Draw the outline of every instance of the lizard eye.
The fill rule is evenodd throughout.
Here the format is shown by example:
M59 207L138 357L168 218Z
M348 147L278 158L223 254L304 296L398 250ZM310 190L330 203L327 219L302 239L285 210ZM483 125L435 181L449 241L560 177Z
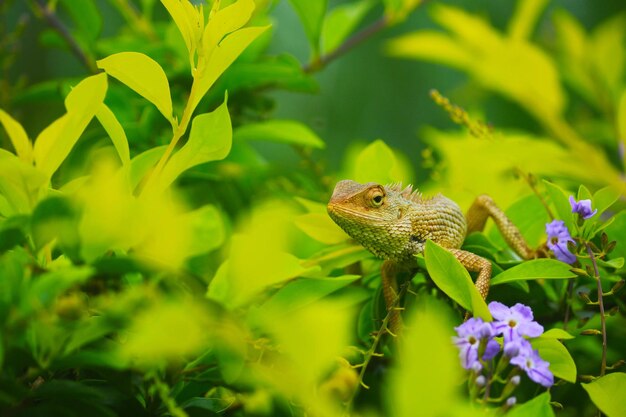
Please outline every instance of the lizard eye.
M371 205L374 207L379 207L383 204L384 198L384 194L379 190L375 190L371 195Z

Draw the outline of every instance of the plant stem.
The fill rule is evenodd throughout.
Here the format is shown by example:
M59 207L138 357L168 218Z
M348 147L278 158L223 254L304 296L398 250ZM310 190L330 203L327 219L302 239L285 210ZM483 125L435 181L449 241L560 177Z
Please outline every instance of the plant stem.
M607 338L606 329L606 318L604 310L603 299L603 292L600 279L599 272L597 265L596 260L589 243L585 242L585 245L593 266L594 272L594 278L596 279L597 285L598 301L600 312L601 325L602 339L602 360L601 365L600 376L604 376L606 371Z
M49 7L43 3L43 1L38 0L32 2L36 10L40 15L67 43L71 51L87 69L90 73L95 74L98 70L95 62L81 47L65 25Z
M564 301L565 303L565 313L563 323L563 330L567 330L568 323L570 319L571 309L571 299L573 291L574 285L574 280L570 278L567 288Z
M325 67L331 62L345 54L358 45L380 31L390 26L391 20L385 15L384 15L358 33L349 38L333 51L325 55L322 55L312 61L303 67L303 71L306 73L310 73L318 71Z
M394 307L395 308L406 291L409 285L403 285L398 292L396 299L391 307L388 311L383 321L379 330L376 335L372 344L364 356L364 360L362 364L358 379L358 383L346 404L346 408L344 416L349 416L353 407L354 401L363 385L364 374L371 359L375 354L379 343L385 333L387 333L388 324L392 316L395 312Z

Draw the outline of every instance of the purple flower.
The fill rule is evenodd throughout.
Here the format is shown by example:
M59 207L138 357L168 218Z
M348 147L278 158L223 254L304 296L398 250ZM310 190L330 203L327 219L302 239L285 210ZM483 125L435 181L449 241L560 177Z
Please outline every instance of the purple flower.
M550 223L546 224L546 232L548 236L547 246L552 250L558 260L572 265L576 260L576 256L569 251L568 242L574 242L567 228L562 220L554 220Z
M517 356L511 359L510 363L517 366L526 372L526 373L531 380L545 387L551 387L554 383L554 377L552 373L549 369L549 363L540 357L537 350L533 350L529 342L525 342L527 343Z
M453 337L454 343L460 348L460 356L463 368L468 369L480 370L482 367L478 357L479 350L481 343L485 343L484 351L481 360L490 360L500 351L500 346L496 341L492 339L495 333L492 323L486 323L480 318L471 318L463 324L455 328L459 337Z
M597 213L597 209L592 211L591 206L591 200L587 199L581 200L577 202L573 196L569 196L569 201L572 208L572 213L578 213L584 220L588 219L592 217Z
M513 346L507 347L509 343L518 341L522 336L537 337L543 333L543 327L534 320L532 311L529 307L519 303L510 308L499 302L494 301L488 304L489 310L496 321L494 324L496 331L503 334L505 347L505 351L508 350L507 356L511 356L514 352L511 350Z

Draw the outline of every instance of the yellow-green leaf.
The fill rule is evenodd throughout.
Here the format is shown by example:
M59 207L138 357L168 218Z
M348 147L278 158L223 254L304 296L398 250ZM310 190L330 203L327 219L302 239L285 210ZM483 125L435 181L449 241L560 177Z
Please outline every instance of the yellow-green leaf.
M193 58L199 38L197 31L198 31L198 26L201 29L204 23L204 19L199 10L196 10L188 0L160 0L171 16L180 32L188 51L189 55L190 63L193 63Z
M554 417L555 415L550 404L550 392L545 392L522 404L515 406L507 413L507 417Z
M203 70L199 72L194 80L195 94L190 99L189 109L194 110L202 98L218 78L247 47L252 42L266 30L270 27L268 25L263 27L253 27L241 29L234 32L225 37L213 50Z
M204 30L203 37L203 46L207 50L204 52L208 55L212 49L218 45L224 37L242 27L248 22L255 8L255 3L251 0L239 0L234 3L218 11L211 16Z
M115 115L106 104L102 103L101 107L95 115L111 139L115 148L124 166L130 163L130 155L128 141L124 130Z
M300 216L295 220L295 224L304 232L311 237L325 244L336 244L347 240L349 237L341 228L334 223L326 213L308 213Z
M66 98L65 103L67 113L56 120L41 132L35 142L34 149L34 159L37 167L49 177L51 177L68 155L78 139L101 106L107 90L107 79L105 74L98 74L85 79L73 88Z
M624 397L626 390L626 373L620 372L615 372L596 379L592 382L587 384L580 384L587 392L596 406L608 417L626 417L626 405Z
M121 52L97 61L98 67L106 71L107 74L117 79L146 99L155 105L168 121L173 122L172 107L169 84L165 73L159 64L151 58L144 54L136 52Z
M402 158L380 139L379 139L374 141L362 149L351 162L352 164L347 173L347 177L362 183L373 181L383 184L398 182L410 183L411 179L410 169Z
M7 113L0 108L0 122L4 127L12 143L18 157L28 163L32 163L33 159L33 146L28 137L27 134L21 124L14 119Z
M234 131L234 139L237 141L260 140L306 146L316 148L321 148L325 147L325 143L320 139L318 135L307 126L300 122L292 120L269 120L263 122L243 125Z
M453 325L444 306L436 304L432 299L426 299L426 304L422 298L421 308L413 310L403 334L403 338L399 340L398 357L389 376L389 382L386 386L386 415L397 417L430 417L459 415L454 410L461 406L462 400L458 394L458 383L462 378L462 371L456 349L451 342Z
M509 34L512 39L525 39L529 38L540 14L547 4L548 0L526 0L524 1L518 1L516 10L512 18L509 23Z
M472 312L474 316L483 318L486 321L491 321L492 317L485 302L478 292L468 272L454 256L453 254L428 239L424 253L427 269L432 279L439 289L467 310Z
M222 159L229 153L232 142L232 128L226 100L214 112L198 115L193 120L189 138L186 144L169 159L158 180L158 189L165 189L182 173L193 166L207 162Z

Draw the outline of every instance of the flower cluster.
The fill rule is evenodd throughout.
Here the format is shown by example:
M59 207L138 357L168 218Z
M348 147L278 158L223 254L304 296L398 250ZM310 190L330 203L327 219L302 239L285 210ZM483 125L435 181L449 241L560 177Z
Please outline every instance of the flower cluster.
M568 264L573 264L577 259L575 255L571 253L568 246L568 242L572 242L575 246L575 242L563 220L554 220L550 223L546 224L546 233L548 237L547 246L554 254L557 259ZM596 214L598 210L592 210L591 204L591 200L587 199L576 201L574 197L570 195L569 200L572 213L578 214L580 225L584 220L588 220Z
M485 322L480 318L471 318L461 325L455 328L458 336L454 337L454 342L459 348L462 365L465 369L472 370L476 375L476 384L486 384L485 376L480 373L485 367L489 368L488 375L493 370L491 360L495 358L502 349L503 355L497 369L501 369L501 363L514 365L526 373L531 380L545 387L551 387L554 382L554 377L549 368L549 363L540 357L538 351L533 349L527 338L538 337L543 333L543 327L534 320L532 311L529 307L519 303L510 308L499 302L491 302L488 307L494 319L494 322ZM502 346L494 338L498 336L502 336ZM516 381L510 381L513 386L519 384L519 376Z

